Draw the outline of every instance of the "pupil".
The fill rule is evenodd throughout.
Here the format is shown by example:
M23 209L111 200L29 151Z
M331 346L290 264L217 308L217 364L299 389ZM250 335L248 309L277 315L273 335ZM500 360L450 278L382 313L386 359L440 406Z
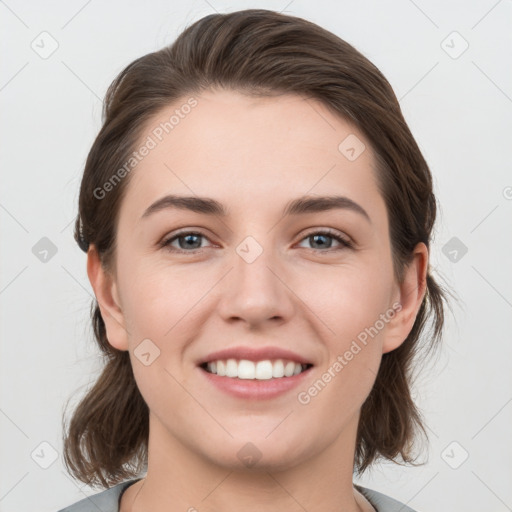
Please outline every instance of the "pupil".
M186 247L190 248L191 246L191 245L187 243L189 242L191 238L198 238L198 235L187 235L183 237L186 241ZM193 240L192 243L193 245Z
M329 238L325 236L327 235L313 235L312 237L314 241L315 244L317 242L318 238ZM326 245L325 243L324 246Z

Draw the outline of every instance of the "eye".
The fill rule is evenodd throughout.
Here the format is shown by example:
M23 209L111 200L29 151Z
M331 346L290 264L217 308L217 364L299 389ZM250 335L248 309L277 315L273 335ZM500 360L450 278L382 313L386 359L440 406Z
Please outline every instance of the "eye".
M167 248L170 252L192 253L201 252L201 241L199 241L199 247L198 244L198 239L204 238L206 239L205 235L199 232L181 232L168 239L161 242L160 246ZM171 245L175 241L177 241L179 247L177 248Z
M165 240L158 245L172 252L196 254L202 250L201 238L208 239L205 235L199 232L186 231L177 234ZM335 251L353 247L352 242L335 231L329 230L323 230L310 233L300 241L308 240L312 244L320 244L320 248L312 248L318 252L327 252L331 250ZM329 238L337 241L342 247L331 249L332 242L328 243ZM175 242L178 242L178 247L171 245Z
M331 247L332 243L327 242L329 239L333 239L337 241L342 246L331 250L335 251L353 247L352 242L335 231L329 230L322 230L309 233L306 237L301 240L306 240L313 244L320 244L320 248L313 247L313 250L323 252L327 252Z

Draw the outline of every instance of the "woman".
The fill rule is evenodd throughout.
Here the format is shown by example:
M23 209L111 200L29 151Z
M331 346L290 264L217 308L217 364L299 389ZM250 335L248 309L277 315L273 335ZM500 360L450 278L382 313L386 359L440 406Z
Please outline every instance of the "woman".
M186 29L171 46L138 59L122 71L107 91L103 126L88 156L81 186L75 238L87 255L88 275L96 297L92 313L95 336L107 359L102 375L74 412L65 435L65 461L70 472L83 483L110 488L65 509L131 512L193 510L300 510L387 511L412 509L380 492L353 484L352 479L380 459L414 463L413 442L426 431L410 393L411 374L420 341L430 350L438 345L442 331L445 294L433 277L429 262L429 244L437 210L430 171L403 117L393 91L379 70L348 43L306 20L265 10L249 10L207 16ZM421 338L429 318L434 328Z

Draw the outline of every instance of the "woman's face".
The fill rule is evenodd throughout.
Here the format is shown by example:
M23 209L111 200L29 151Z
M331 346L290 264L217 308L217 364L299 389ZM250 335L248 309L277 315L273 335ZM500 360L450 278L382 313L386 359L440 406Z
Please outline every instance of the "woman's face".
M216 464L239 468L250 460L276 468L291 467L324 450L350 432L355 435L359 411L373 385L383 353L394 349L405 339L413 323L403 321L407 298L394 278L386 207L377 187L374 157L368 141L358 130L314 100L292 95L257 100L233 91L210 91L197 96L194 108L182 108L188 98L161 111L149 124L139 144L150 148L132 171L120 211L112 297L119 305L103 312L111 345L129 351L137 384L151 411L151 432L169 446L180 446ZM264 372L282 372L278 358L312 365L306 372L290 377L270 377ZM212 359L235 359L225 371L240 371L242 378L214 375L201 366ZM199 198L223 206L225 216L212 207L199 205ZM191 198L176 205L161 200L170 195ZM345 199L317 202L320 197ZM414 312L422 300L414 296ZM234 354L213 354L233 348ZM254 371L263 379L251 378ZM175 113L173 124L165 125Z

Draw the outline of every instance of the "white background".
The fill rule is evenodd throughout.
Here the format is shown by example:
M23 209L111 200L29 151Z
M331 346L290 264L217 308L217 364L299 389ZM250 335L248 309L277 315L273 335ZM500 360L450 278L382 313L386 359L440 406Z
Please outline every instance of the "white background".
M74 482L62 468L61 418L67 398L74 404L97 375L99 361L88 320L92 292L85 270L85 257L71 237L81 175L88 150L100 127L101 101L113 77L135 58L170 44L185 27L206 14L250 8L267 8L307 18L347 40L377 65L392 84L410 127L431 168L441 209L432 251L432 263L460 298L448 323L441 355L420 374L415 393L429 426L431 441L426 465L416 468L379 464L359 482L390 495L419 511L503 512L512 509L512 342L510 333L512 326L512 178L510 158L512 127L512 4L510 0L454 1L397 0L392 2L366 1L278 1L108 2L78 0L45 2L0 1L0 23L2 51L0 84L1 126L1 177L0 200L1 245L0 304L1 317L0 504L1 512L54 511L98 491ZM46 30L60 45L53 54L44 60L30 46ZM44 236L56 245L57 253L44 264L32 253L32 247ZM443 252L444 245L456 236L469 250L454 263ZM50 457L51 449L41 442L47 442L59 453L56 461L45 470L32 459L32 451ZM456 469L449 467L459 464L466 451L470 457ZM465 52L453 59L464 47L464 39L470 45Z

